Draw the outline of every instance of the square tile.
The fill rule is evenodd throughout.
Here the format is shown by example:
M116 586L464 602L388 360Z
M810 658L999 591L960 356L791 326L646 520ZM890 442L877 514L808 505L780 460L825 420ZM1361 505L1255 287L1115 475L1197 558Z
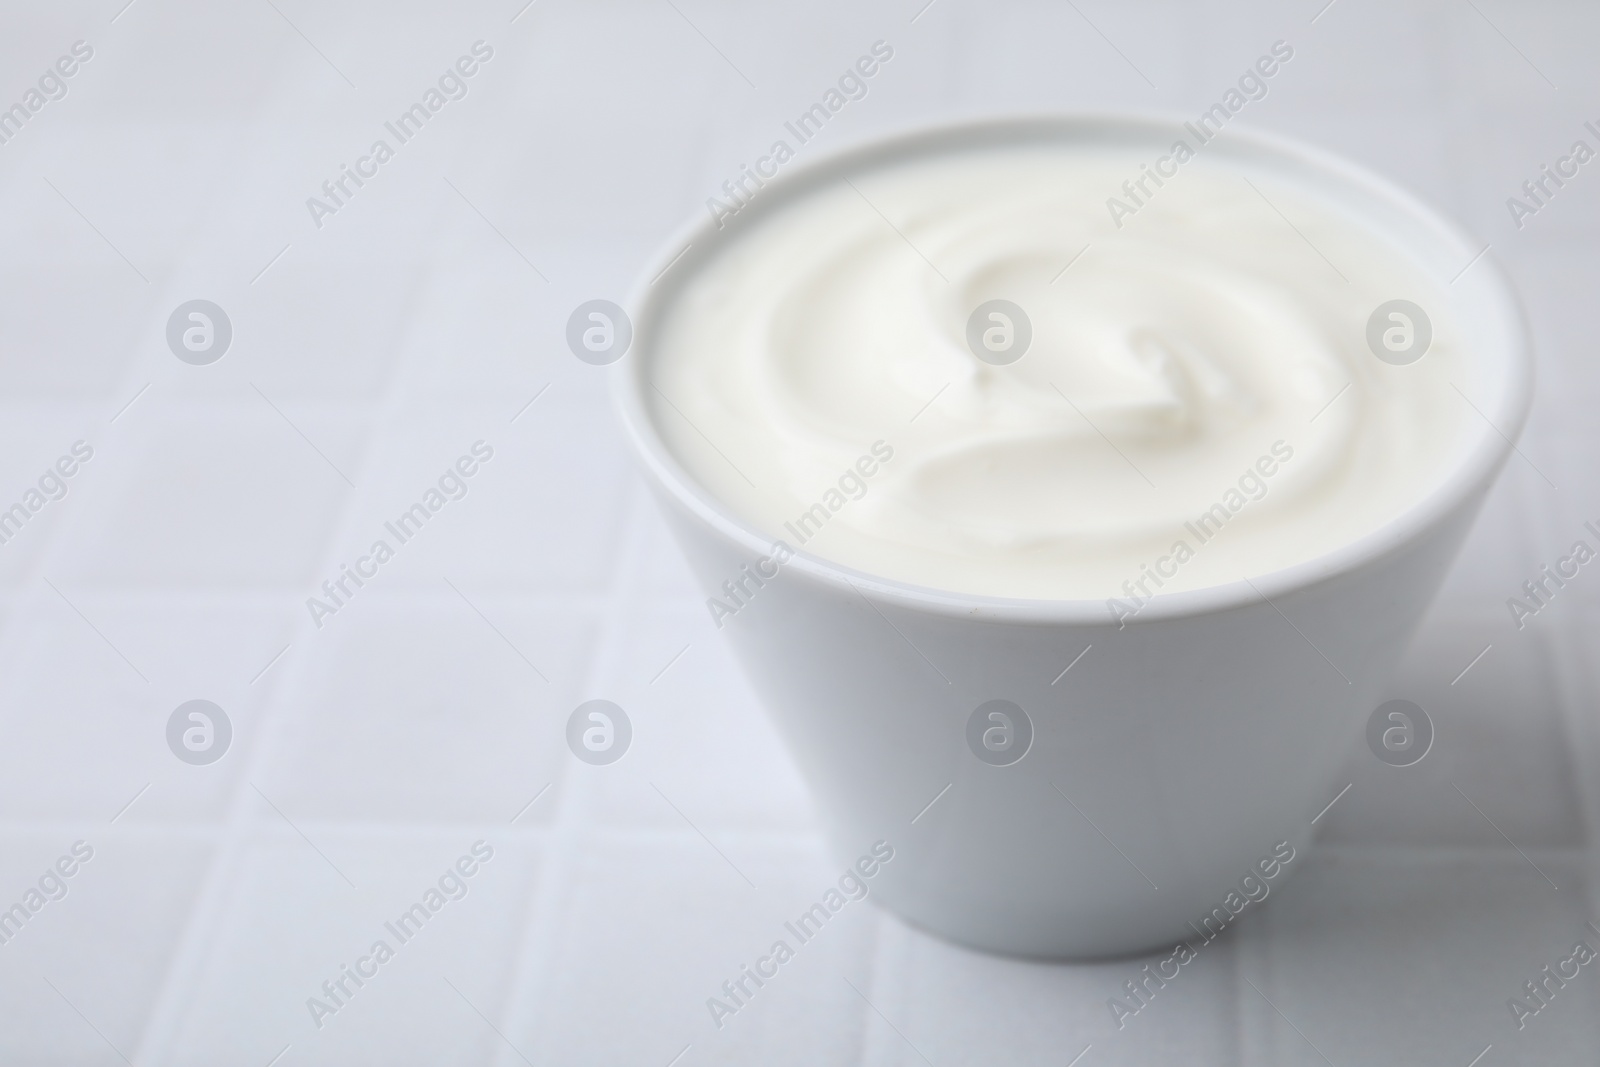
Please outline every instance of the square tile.
M316 412L286 401L278 406L252 391L234 403L204 407L164 405L157 396L142 399L118 422L118 444L97 450L92 478L51 575L63 583L129 587L264 587L310 584L338 515L352 495L345 479L362 477L361 418L325 409Z
M511 974L507 930L516 928L537 874L537 858L528 848L492 839L493 831L414 834L376 840L313 826L307 832L338 861L359 889L353 889L288 828L255 838L242 860L223 915L205 940L206 960L196 989L181 1004L179 1028L163 1062L205 1065L242 1058L266 1062L288 1045L302 1062L365 1064L474 1064L488 1061L498 1041L478 1011L495 1019L503 1008L497 994ZM471 875L442 882L479 839L493 852ZM391 931L417 905L427 914ZM345 966L367 972L364 983L345 977ZM378 942L387 946L389 958L379 959Z
M578 704L582 667L589 654L591 623L541 615L474 589L476 609L443 587L437 597L400 599L369 591L304 643L305 675L289 694L297 712L285 726L284 746L264 775L263 785L290 816L375 823L509 822L542 788L558 782L573 761L565 741L566 718ZM538 822L554 811L553 795L522 817L521 822Z
M667 1061L690 1045L684 1063L778 1063L848 1062L858 1045L861 1007L842 980L845 974L859 974L869 950L875 914L865 902L850 903L802 943L783 924L815 902L837 874L812 849L773 844L744 859L757 891L735 876L700 839L688 833L591 843L579 851L567 876L561 913L552 924L549 947L533 958L539 975L507 1035L530 1060L578 1064ZM759 988L746 979L744 1000L731 1017L711 1010L710 999L734 1003L722 984L740 978L744 965L778 970ZM760 963L783 940L793 955L784 963ZM628 1026L615 1026L618 1008L626 1013Z
M1384 1062L1468 1062L1492 1043L1498 1063L1580 1064L1589 1060L1600 1034L1595 1007L1600 984L1583 973L1519 1030L1506 1002L1513 997L1527 998L1522 984L1568 955L1577 940L1600 941L1586 926L1581 879L1570 861L1539 852L1538 862L1563 888L1559 893L1510 848L1457 853L1400 849L1378 853L1317 852L1263 915L1265 944L1241 975L1258 988L1241 987L1240 997L1254 998L1253 1025L1243 1029L1245 1065Z
M100 823L7 834L0 850L0 906L25 903L27 891L42 888L34 915L0 947L0 1058L13 1063L69 1062L76 1064L124 1063L136 1056L170 961L194 910L194 896L203 882L210 850L204 841L134 832Z

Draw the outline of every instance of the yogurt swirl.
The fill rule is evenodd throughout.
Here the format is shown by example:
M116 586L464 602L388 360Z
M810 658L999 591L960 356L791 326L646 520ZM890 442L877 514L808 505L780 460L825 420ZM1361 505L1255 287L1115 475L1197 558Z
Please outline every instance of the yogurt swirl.
M1162 565L1161 592L1216 585L1302 562L1373 530L1412 503L1456 460L1471 412L1450 384L1471 362L1440 282L1394 242L1309 188L1220 159L1196 159L1118 228L1108 222L1105 201L1140 164L1123 150L1043 146L998 148L916 159L864 172L785 202L728 241L683 282L661 325L650 368L655 420L671 450L706 488L764 534L857 570L945 591L1037 599L1125 597L1151 565L1186 543L1182 566ZM1435 310L1426 358L1402 367L1379 361L1366 345L1367 322L1376 307L1398 297ZM998 366L968 347L969 318L986 301L1007 300L1024 311L1032 337L1021 359ZM873 440L893 447L890 461L821 527L794 526ZM1194 526L1221 503L1227 520Z

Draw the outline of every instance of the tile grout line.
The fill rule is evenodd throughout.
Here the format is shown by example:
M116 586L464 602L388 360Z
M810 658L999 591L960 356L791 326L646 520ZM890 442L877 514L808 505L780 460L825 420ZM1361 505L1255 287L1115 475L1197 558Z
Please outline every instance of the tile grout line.
M1235 1047L1235 1062L1242 1067L1272 1067L1284 1059L1277 1054L1280 1044L1280 1019L1247 984L1253 981L1260 988L1271 989L1273 910L1269 908L1233 929L1231 945L1222 946L1232 949L1231 960ZM1309 842L1301 853L1310 853Z
M586 775L575 774L574 759L564 760L554 797L540 802L557 804L537 868L537 884L518 920L521 935L510 959L504 997L494 1010L501 1028L513 1036L539 1032L541 1007L554 977L551 971L561 932L560 921L570 899L571 875L578 867L582 823L596 786ZM654 505L643 486L634 481L625 510L625 537L579 699L603 697L616 675L623 656L626 621L643 598L642 582L646 530L643 512ZM521 1058L501 1045L491 1062L509 1067L521 1064Z
M181 1031L198 998L191 995L215 954L215 930L226 922L258 830L278 818L260 813L254 781L270 779L270 772L284 765L279 758L288 751L292 731L305 721L306 710L297 708L292 695L307 691L312 661L304 650L313 642L299 640L306 622L295 609L287 632L292 646L263 681L268 688L256 720L256 743L245 768L240 772L228 804L214 854L194 900L189 923L182 930L146 1019L133 1059L161 1063L173 1058ZM404 411L406 371L399 344L391 372L385 376L382 391L365 403L337 402L332 406L348 414L356 425L366 420L356 440L359 449L352 467L358 478L373 467L373 456L386 431ZM316 574L336 573L342 548L361 529L363 490L343 491L337 517L322 548ZM315 637L331 641L334 635L313 631ZM249 687L240 679L241 692Z
M16 632L23 618L39 618L45 578L54 568L53 563L64 555L72 534L84 526L85 496L93 500L95 494L81 489L59 504L64 509L45 544L23 570L18 601L0 624L0 649L29 648L27 640L20 640ZM134 404L127 397L141 398L154 381L144 373L138 341L130 338L122 346L123 365L115 387L99 402L77 405L73 418L82 432L82 437L95 451L95 458L114 454L114 442L125 446L134 435L127 428L114 425ZM144 1053L146 1038L152 1031L155 1012L176 961L182 956L183 934L177 946L169 957L150 1010L141 1018L132 1058L137 1062ZM158 322L164 297L170 294L170 281L159 279L149 285L150 297L141 310L144 316ZM196 907L191 909L184 924L185 933L196 920L205 888L195 894ZM142 688L153 703L163 686L147 682ZM206 881L215 862L215 853L207 865ZM103 467L95 467L92 475L99 475ZM123 834L127 824L114 832Z
M1589 626L1600 628L1600 609L1590 608L1584 601L1576 600L1564 616L1557 617L1567 625L1551 629L1549 652L1554 661L1554 686L1559 706L1558 712L1574 772L1571 776L1578 801L1585 842L1600 841L1600 765L1600 726L1588 712L1600 699L1600 678L1581 652ZM1584 909L1588 915L1600 915L1600 852L1592 844L1580 850L1580 877L1583 887Z
M871 951L866 958L868 969L864 984L871 1002L882 1010L899 1014L906 1000L907 972L906 961L913 941L902 921L884 910L874 916ZM860 1035L855 1063L861 1066L891 1060L902 1053L904 1045L867 1004L855 999ZM886 1055L884 1050L893 1050L893 1055Z
M1531 630L1524 635L1539 644L1549 659L1556 702L1555 717L1563 736L1562 757L1572 772L1569 778L1587 843L1600 841L1600 738L1600 728L1586 711L1600 702L1600 680L1582 651L1589 617L1600 625L1600 612L1592 612L1582 594L1552 603L1552 627ZM1581 507L1566 505L1567 497L1553 498L1527 476L1512 479L1502 472L1515 505L1517 543L1527 562L1540 560L1543 545L1558 544L1566 527L1579 525L1583 517ZM1600 849L1592 845L1582 850L1579 865L1585 911L1591 915L1600 914ZM1526 440L1526 431L1517 440Z

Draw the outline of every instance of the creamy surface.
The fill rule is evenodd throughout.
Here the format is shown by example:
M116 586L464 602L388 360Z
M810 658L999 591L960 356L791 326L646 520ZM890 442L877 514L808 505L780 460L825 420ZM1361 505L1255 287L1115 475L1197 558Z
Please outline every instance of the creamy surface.
M1420 498L1458 459L1473 413L1451 382L1470 392L1474 360L1450 313L1446 285L1390 240L1306 187L1201 154L1116 227L1106 205L1156 154L1098 148L1015 147L911 160L811 192L756 222L694 271L674 298L650 357L652 412L668 446L700 484L766 536L860 571L946 591L1036 599L1096 599L1198 588L1262 574L1320 555L1378 527ZM1367 319L1380 304L1401 297L1428 309L1434 338L1422 360L1402 367L1380 362L1366 346ZM1017 362L992 366L967 346L971 313L990 299L1011 300L1029 316L1033 340ZM893 458L856 466L877 441Z

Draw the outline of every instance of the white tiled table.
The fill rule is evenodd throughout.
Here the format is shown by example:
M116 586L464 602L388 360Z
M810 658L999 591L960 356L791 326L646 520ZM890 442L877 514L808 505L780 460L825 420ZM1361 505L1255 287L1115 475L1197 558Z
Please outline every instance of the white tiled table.
M1591 652L1600 633L1600 576L1585 574L1519 633L1503 601L1600 516L1593 308L1600 277L1600 174L1589 168L1519 232L1503 201L1600 116L1599 11L1574 4L1444 3L1136 4L795 5L788 12L702 0L424 5L115 1L8 6L0 17L0 107L80 38L95 56L0 153L0 508L81 437L95 457L0 553L0 907L10 906L77 839L95 855L0 953L0 1061L9 1064L640 1064L1068 1064L1201 1063L1441 1064L1588 1064L1600 1057L1600 975L1589 967L1519 1034L1505 1001L1600 919L1593 837L1600 814L1600 721ZM823 136L830 143L941 116L1050 107L1139 107L1198 113L1279 37L1297 51L1248 120L1341 151L1408 183L1494 247L1522 287L1543 360L1533 422L1394 687L1433 715L1436 750L1406 770L1352 751L1343 795L1295 877L1119 1032L1105 1007L1136 963L1054 966L983 957L928 938L869 905L854 905L719 1032L704 1003L832 878L805 789L710 622L626 455L598 373L564 351L563 322L581 300L620 296L653 249L877 38L896 56ZM304 203L480 37L495 58L347 207L315 229ZM480 438L496 452L454 501L320 629L304 602ZM494 859L319 1030L305 1003L480 838ZM637 731L629 757L609 768L580 765L563 746L566 715L596 696L624 705ZM221 363L192 368L165 348L166 316L194 296L225 307L236 335ZM235 732L225 759L201 768L177 761L163 739L168 714L197 696L223 706Z

